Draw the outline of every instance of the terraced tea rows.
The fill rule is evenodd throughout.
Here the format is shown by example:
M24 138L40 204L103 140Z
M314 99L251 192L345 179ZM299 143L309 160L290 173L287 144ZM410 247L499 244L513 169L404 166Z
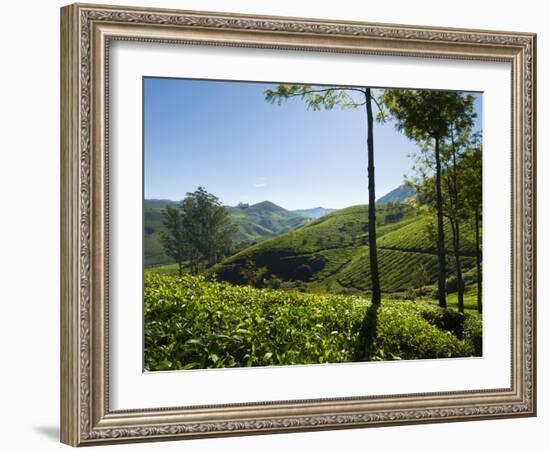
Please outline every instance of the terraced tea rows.
M368 205L359 205L337 211L309 223L287 234L254 245L227 259L210 271L220 279L239 284L245 281L241 275L242 266L251 261L257 267L265 268L267 276L275 277L303 291L320 292L367 292L371 287L368 241ZM377 233L379 268L382 292L392 293L416 288L434 283L437 277L437 260L433 232L426 216L418 216L413 208L405 204L391 204L377 206ZM473 232L466 223L461 230L463 243L461 249L464 272L470 269L475 265ZM447 247L451 248L451 229L446 228ZM448 275L452 276L453 266L449 260Z

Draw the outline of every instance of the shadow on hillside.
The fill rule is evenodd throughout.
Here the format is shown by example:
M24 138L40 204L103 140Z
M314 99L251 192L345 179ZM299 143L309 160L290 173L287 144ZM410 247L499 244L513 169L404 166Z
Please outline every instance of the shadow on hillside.
M357 360L370 360L376 351L373 347L377 336L378 312L380 305L371 304L368 308L364 318L359 337L357 353Z

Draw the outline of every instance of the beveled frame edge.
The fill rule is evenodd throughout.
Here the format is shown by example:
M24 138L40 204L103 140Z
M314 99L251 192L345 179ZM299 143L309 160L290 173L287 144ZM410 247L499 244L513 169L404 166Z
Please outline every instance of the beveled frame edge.
M536 38L535 34L306 19L94 5L73 4L61 10L61 441L74 446L134 441L222 436L466 420L529 416L536 415L535 307L536 215L535 128ZM106 257L107 159L105 144L108 133L105 104L107 86L104 73L109 39L130 39L170 42L200 42L209 44L362 53L508 61L512 63L512 107L513 279L512 304L513 314L512 385L509 390L399 395L382 397L286 402L212 407L113 412L108 409L107 344Z

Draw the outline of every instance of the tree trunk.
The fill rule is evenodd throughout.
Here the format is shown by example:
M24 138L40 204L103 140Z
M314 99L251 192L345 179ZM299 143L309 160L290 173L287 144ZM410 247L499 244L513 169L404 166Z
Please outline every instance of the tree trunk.
M476 208L475 215L475 231L476 253L476 259L477 281L477 308L479 313L482 313L482 274L481 259L480 236L480 213L478 208Z
M198 262L196 256L197 255L191 255L190 260L190 264L191 272L193 275L197 275L198 273Z
M374 145L373 140L373 120L371 92L370 88L365 89L368 130L367 140L368 154L368 190L369 196L368 207L368 228L369 248L370 266L372 289L372 303L375 305L380 305L381 301L377 253L376 232L376 212L375 189Z
M182 261L180 261L178 262L178 266L179 276L181 277L183 274L183 265Z
M447 306L446 299L446 271L445 248L443 220L443 206L441 186L441 168L439 138L435 138L436 177L436 197L437 219L437 248L439 272L438 277L438 296L439 306L444 308Z
M216 257L212 254L210 254L208 258L208 265L209 267L213 266L216 262Z
M460 253L459 255L460 247L460 233L458 221L454 220L452 221L453 241L455 260L455 267L457 283L458 307L459 312L464 313L464 294L463 281L461 268Z
M453 190L452 194L454 198L453 205L454 203L454 211L452 212L454 216L453 235L453 239L455 258L455 267L457 283L458 309L462 314L464 311L464 290L460 258L460 230L459 211L461 207L459 203L458 178L457 167L456 148L454 138L454 132L451 133L452 145L452 160L453 164L452 168L453 174Z

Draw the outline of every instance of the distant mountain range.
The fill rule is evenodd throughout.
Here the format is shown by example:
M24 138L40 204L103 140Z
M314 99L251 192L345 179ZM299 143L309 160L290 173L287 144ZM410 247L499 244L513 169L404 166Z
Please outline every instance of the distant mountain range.
M320 207L302 211L289 211L269 201L264 201L253 205L243 204L236 206L225 206L238 229L233 238L236 244L244 245L263 240L283 234L295 229L307 222L331 211ZM164 264L169 264L173 262L170 258L165 255L159 240L159 233L163 228L162 209L168 206L176 207L179 202L160 199L145 199L144 204L144 263L146 267Z
M244 204L234 207L226 206L232 219L238 226L238 230L234 237L236 243L247 241L256 241L276 236L290 231L309 221L311 218L304 214L296 214L281 207L269 201L264 201L253 205Z
M225 206L239 229L234 236L236 246L235 253L207 270L219 280L240 284L244 282L242 268L251 263L265 271L265 276L286 286L310 292L328 292L359 293L366 292L371 288L368 240L368 205L357 205L335 211L320 207L289 211L267 200L253 205ZM377 242L381 284L383 292L401 292L405 290L433 284L437 278L437 253L434 240L430 233L429 218L418 214L415 208L402 200L415 197L414 189L401 185L379 199L377 210ZM177 202L166 200L144 200L144 267L174 264L164 254L157 235L163 227L161 209L168 205L177 206ZM462 269L470 283L475 281L475 241L471 227L465 223L461 230ZM452 233L446 224L446 247L451 248Z
M299 215L303 215L316 219L321 217L334 211L336 210L334 209L319 207L315 207L317 208L303 209L299 209L290 211L291 213Z
M416 194L413 188L409 186L405 185L401 185L383 196L376 201L377 204L382 204L392 202L402 202L407 199L414 198Z
M288 233L314 220L318 220L336 211L335 209L317 207L306 209L288 210L269 201L264 201L251 205L242 203L236 206L225 206L233 220L237 224L238 229L233 238L236 245L242 248L261 241ZM163 224L162 209L168 206L178 207L179 202L165 199L145 199L143 204L144 212L144 266L148 267L174 263L165 254L159 240L159 232L164 228ZM399 202L414 195L414 191L406 186L400 186L378 200L377 203Z

